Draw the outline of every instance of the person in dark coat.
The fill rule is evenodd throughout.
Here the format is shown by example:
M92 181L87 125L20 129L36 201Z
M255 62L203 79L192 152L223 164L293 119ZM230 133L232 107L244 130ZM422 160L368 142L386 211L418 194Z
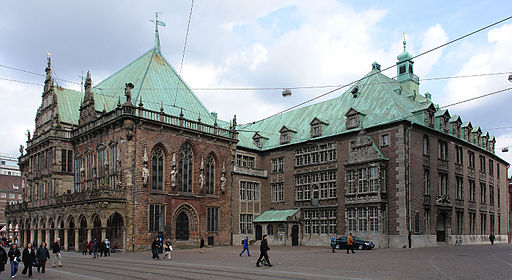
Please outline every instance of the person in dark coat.
M106 256L105 250L106 246L104 242L105 241L101 241L100 243L99 241L99 245L100 257Z
M6 252L1 246L0 248L0 273L5 270L5 265L7 261L8 257Z
M18 269L18 265L21 260L20 259L21 254L16 244L12 244L10 249L8 253L9 261L10 259L11 271L11 277L16 277Z
M269 267L272 267L273 265L272 266L269 260L268 253L268 252L270 249L268 245L268 240L267 242L268 236L266 235L264 235L260 245L260 255L255 266L260 267L260 263L264 257L266 261L267 262Z
M82 255L87 255L88 248L88 244L86 240L85 239L81 245L81 249Z
M93 257L93 258L97 258L98 256L97 252L99 248L99 242L95 239L94 239L92 247Z
M22 274L26 274L28 269L28 277L32 279L32 268L35 258L35 251L33 248L31 243L28 243L26 248L23 250L22 259L24 264L24 268L22 272Z
M158 238L155 238L151 245L152 254L152 258L155 260L160 260L158 253L158 249L160 246L160 244Z
M57 238L52 247L52 249L54 256L53 263L52 267L56 267L57 264L60 267L62 267L62 259L60 251L61 251L60 238Z
M39 273L41 269L43 274L44 272L45 274L45 266L48 259L50 259L49 251L45 242L43 242L36 252L36 258L38 259L39 267L38 265L37 270Z
M204 237L201 237L200 244L200 250L201 254L204 254L204 250L205 244Z
M493 233L491 233L489 237L489 239L491 243L491 245L495 245L494 244L495 237Z

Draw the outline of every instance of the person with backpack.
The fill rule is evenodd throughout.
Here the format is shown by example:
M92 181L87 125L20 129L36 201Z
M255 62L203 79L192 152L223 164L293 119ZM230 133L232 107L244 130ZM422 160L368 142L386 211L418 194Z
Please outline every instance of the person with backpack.
M36 258L38 261L37 271L40 272L42 269L42 273L45 273L45 266L48 259L50 259L49 250L48 252L47 246L45 242L43 242L36 252Z
M249 246L248 248L249 244L248 237L246 236L242 241L243 249L241 253L240 252L240 257L242 256L245 251L247 251L247 253L250 258L251 254L250 256Z

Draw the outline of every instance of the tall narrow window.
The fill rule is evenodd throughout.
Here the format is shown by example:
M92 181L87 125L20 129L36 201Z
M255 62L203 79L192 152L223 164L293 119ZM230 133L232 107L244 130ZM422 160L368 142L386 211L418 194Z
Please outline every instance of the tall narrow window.
M213 194L214 192L215 178L215 160L213 156L214 155L209 155L207 160L206 169L206 193L209 194Z
M218 231L219 215L219 208L217 207L207 207L207 231L212 232Z
M424 172L424 195L430 195L430 174L428 169L425 169Z
M447 174L443 173L439 173L439 182L438 191L438 195L446 195L447 193Z
M370 184L369 191L372 192L377 192L379 189L379 182L378 171L378 167L370 167L369 170L369 186Z
M424 135L423 140L423 153L424 155L428 155L430 154L429 137L428 135Z
M164 214L165 212L165 206L161 205L149 205L149 231L152 232L163 231L165 224Z
M110 178L110 187L113 188L117 188L117 176L118 168L117 163L118 153L117 146L110 146L109 164L110 172L109 170Z
M75 159L75 172L74 176L75 180L74 181L75 185L74 192L80 192L82 189L82 160L83 160L81 156L77 156Z
M476 185L474 180L469 180L469 201L471 202L475 202L476 200Z
M181 146L179 156L179 178L180 178L178 186L178 191L188 192L192 192L193 160L193 154L190 144L186 143Z
M365 168L361 168L363 169L359 169L358 175L359 183L359 193L369 192L368 191L368 186L367 169Z
M163 161L164 154L161 148L157 147L153 150L152 155L152 189L155 190L162 190L163 188L163 165L164 159Z
M463 178L458 176L456 178L456 199L461 200L463 200Z
M97 162L98 170L98 174L97 178L98 182L98 186L102 186L105 184L106 168L105 170L106 158L106 151L104 146L100 146L100 147L97 153L97 157L98 163Z
M486 202L486 184L482 182L480 182L481 196L481 198L480 203L485 204Z

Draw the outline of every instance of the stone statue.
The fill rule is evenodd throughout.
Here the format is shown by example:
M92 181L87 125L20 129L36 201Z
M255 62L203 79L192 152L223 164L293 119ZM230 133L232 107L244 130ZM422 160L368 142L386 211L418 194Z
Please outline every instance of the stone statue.
M27 130L27 133L28 141L32 140L31 139L31 135L30 130Z
M225 164L223 161L222 172L221 170L220 186L221 192L224 193L225 191L225 187L227 180L227 178L225 176Z
M131 104L131 89L135 88L134 87L134 85L130 83L125 83L125 92L126 100L127 104L129 101Z
M142 173L143 183L144 186L147 186L149 178L149 171L147 163L144 163L144 165L142 169Z
M21 144L19 149L21 156L23 156L24 152L24 146L22 145Z
M202 169L200 172L199 179L200 191L203 191L205 184L205 179L204 172Z
M171 176L171 187L174 188L176 187L176 179L177 175L176 164L176 155L177 154L173 153L172 160L172 165L170 174Z

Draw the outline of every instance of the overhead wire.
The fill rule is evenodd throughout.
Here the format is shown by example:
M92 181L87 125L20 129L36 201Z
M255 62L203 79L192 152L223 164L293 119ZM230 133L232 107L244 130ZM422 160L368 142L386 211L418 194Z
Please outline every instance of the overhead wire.
M191 3L187 27L185 39L184 46L181 59L180 69L179 73L181 76L182 68L183 66L186 49L190 27L192 14L194 4L194 0L192 0Z

